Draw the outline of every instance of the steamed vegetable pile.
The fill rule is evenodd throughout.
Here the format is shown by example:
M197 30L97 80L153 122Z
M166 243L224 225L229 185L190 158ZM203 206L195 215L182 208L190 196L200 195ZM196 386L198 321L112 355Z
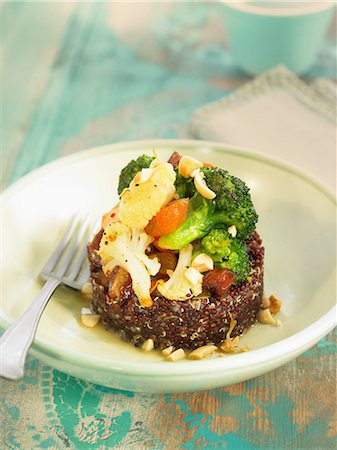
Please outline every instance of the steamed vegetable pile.
M144 155L132 161L121 171L118 188L120 201L110 212L103 217L102 226L104 230L99 249L103 270L108 276L116 266L120 266L130 274L134 292L138 298L141 306L147 307L153 304L151 293L173 300L185 300L203 293L203 277L210 271L224 269L231 272L230 280L237 284L245 281L250 274L251 264L246 244L255 229L258 217L252 202L249 189L242 180L231 175L226 170L208 165L188 156L176 156L176 164L161 161L157 158Z

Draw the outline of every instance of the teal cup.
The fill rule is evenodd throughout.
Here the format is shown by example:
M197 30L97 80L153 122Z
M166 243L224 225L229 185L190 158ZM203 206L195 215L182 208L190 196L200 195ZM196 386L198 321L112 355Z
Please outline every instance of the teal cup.
M225 20L230 46L239 66L248 74L253 75L263 72L280 64L284 65L297 74L303 74L309 70L315 61L320 47L323 41L335 10L336 2L280 2L270 1L234 2L220 1L225 15Z

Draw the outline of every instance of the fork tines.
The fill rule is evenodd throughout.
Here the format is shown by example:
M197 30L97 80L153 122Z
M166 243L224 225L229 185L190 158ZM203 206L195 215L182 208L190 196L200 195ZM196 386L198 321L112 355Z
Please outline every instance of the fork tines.
M55 278L61 281L68 286L77 289L81 289L84 284L88 281L89 275L87 256L87 251L86 247L90 239L92 232L92 227L88 216L84 217L77 215L71 218L70 223L66 231L59 244L43 268L40 274L41 278L45 279Z

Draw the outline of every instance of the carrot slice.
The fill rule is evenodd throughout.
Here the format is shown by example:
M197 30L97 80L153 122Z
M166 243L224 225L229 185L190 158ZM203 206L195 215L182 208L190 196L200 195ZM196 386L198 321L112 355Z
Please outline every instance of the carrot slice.
M210 168L214 167L214 165L210 163L207 163L203 162L203 165L206 167Z
M177 229L184 221L186 217L188 208L189 198L182 198L184 199L175 200L171 202L160 210L155 217L152 218L145 229L146 233L154 237L159 237L170 233Z

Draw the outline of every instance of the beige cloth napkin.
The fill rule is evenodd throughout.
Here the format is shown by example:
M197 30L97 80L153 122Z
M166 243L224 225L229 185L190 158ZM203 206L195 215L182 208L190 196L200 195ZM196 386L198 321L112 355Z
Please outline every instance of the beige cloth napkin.
M331 81L324 79L318 79L310 83L306 83L283 67L278 67L259 76L230 95L220 100L205 106L196 111L192 117L189 128L190 133L194 138L225 142L229 144L243 146L269 156L288 162L304 171L316 179L331 191L336 193L336 87Z

